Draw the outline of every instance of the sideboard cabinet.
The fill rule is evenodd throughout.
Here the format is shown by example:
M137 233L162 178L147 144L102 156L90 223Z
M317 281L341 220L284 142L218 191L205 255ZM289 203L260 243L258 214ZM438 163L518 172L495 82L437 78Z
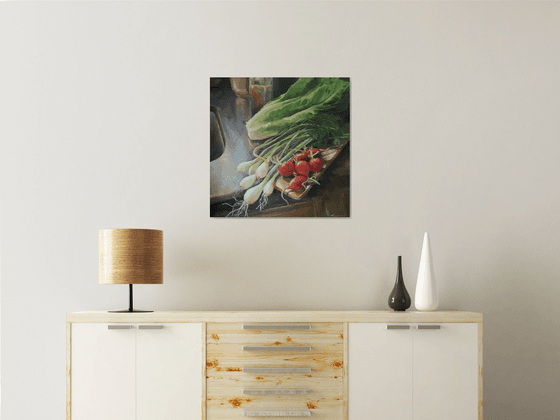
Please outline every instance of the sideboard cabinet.
M478 368L478 325L473 323L394 324L390 323L362 323L349 325L349 405L350 420L367 418L391 420L404 419L439 419L470 420L478 418L479 385Z
M264 311L260 312L169 312L135 313L80 312L67 315L67 420L202 420L241 419L246 417L299 419L307 417L323 420L362 420L368 418L386 420L482 420L482 314L466 312L333 312Z
M200 419L200 399L202 387L201 365L202 347L201 323L168 324L136 323L76 323L72 325L71 372L72 420L139 420L170 419Z

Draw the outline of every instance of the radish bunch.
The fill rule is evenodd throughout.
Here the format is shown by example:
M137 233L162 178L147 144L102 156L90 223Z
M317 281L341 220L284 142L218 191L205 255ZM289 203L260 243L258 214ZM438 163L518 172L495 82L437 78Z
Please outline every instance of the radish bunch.
M323 167L323 161L319 156L323 150L314 148L310 148L296 153L295 152L291 159L283 163L279 167L278 172L285 178L294 176L287 189L294 191L300 190L308 180L315 182L317 182L314 177ZM311 172L314 175L310 175Z

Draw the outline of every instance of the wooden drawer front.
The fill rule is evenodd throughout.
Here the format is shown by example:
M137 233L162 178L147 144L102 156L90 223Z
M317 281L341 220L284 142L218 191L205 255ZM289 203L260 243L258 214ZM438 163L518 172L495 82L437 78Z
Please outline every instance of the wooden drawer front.
M245 387L249 386L276 387L341 387L343 384L344 376L342 367L336 369L332 368L325 370L321 365L311 365L311 372L293 372L255 373L243 372L243 367L237 362L229 364L227 361L221 362L215 360L207 363L213 363L215 367L207 367L207 386L211 387L216 386L236 386ZM216 363L222 363L223 368L218 364L216 367Z
M244 337L268 335L281 337L285 335L292 336L300 335L309 337L316 336L338 336L339 339L342 332L342 323L293 323L289 322L275 323L260 323L248 322L246 323L208 323L207 328L208 336L220 342L239 342L239 337Z
M301 324L281 324L287 328L282 329L279 324L249 324L253 329L243 329L243 324L219 323L207 324L207 386L291 386L334 387L343 386L343 331L341 323L325 323L305 324L311 329L291 329L287 327ZM255 329L259 325L266 327L273 325L276 329ZM284 371L255 371L255 369L272 369Z
M275 413L280 415L276 417L304 418L310 416L317 419L342 419L344 414L344 401L342 388L320 388L313 390L308 394L284 395L276 395L272 394L264 395L243 394L243 388L237 387L208 387L207 392L207 419L222 419L246 418L252 414L261 418L259 411L272 412L280 411L285 413ZM245 389L256 389L253 387Z

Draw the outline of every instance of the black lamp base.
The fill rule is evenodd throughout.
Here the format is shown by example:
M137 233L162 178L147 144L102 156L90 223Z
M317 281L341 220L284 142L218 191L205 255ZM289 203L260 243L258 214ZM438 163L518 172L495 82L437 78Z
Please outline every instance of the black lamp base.
M110 310L106 312L113 313L148 313L153 312L155 311L147 310L139 310L135 309L131 310L127 309L124 309L120 310Z
M129 283L129 307L128 309L116 310L110 310L107 312L112 313L148 313L153 312L155 311L147 310L141 310L133 309L133 285Z

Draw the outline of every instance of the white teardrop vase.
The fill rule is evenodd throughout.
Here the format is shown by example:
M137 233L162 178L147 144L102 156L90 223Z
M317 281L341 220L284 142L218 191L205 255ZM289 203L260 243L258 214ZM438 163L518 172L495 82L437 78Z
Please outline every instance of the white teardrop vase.
M415 306L418 311L435 311L439 306L439 301L437 291L435 273L434 273L430 241L427 231L424 235L423 244L417 280L415 296Z

